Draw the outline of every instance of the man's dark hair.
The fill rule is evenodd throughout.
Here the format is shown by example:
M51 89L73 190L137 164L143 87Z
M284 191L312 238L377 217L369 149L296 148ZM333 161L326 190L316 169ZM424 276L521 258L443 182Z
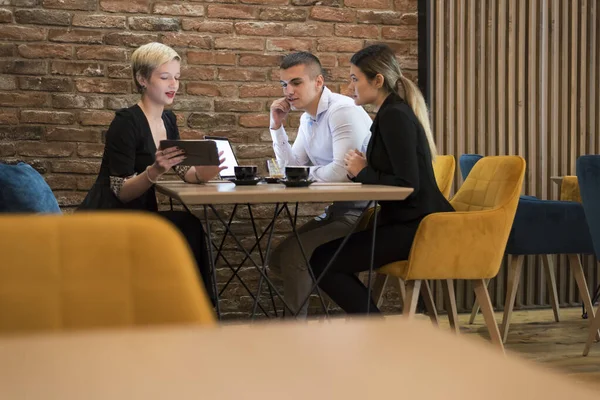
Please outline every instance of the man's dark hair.
M311 68L311 77L316 78L319 74L324 76L325 74L319 59L311 53L307 52L297 52L286 55L282 60L280 64L280 69L288 69L295 66L300 65L304 65Z

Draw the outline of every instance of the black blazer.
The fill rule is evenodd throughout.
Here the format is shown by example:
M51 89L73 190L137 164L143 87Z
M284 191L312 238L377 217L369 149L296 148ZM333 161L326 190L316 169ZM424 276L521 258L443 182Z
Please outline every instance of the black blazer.
M406 199L402 201L381 201L381 223L401 223L421 219L430 213L455 211L440 191L435 180L430 150L424 130L410 106L398 94L390 94L379 109L371 127L372 134L368 146L366 156L368 165L353 179L360 183L410 187L415 191Z

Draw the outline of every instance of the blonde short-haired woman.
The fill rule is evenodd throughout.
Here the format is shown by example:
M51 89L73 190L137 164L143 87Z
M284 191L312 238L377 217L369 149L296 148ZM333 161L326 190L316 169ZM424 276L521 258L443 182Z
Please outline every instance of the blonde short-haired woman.
M132 56L133 80L141 96L137 104L125 109L118 110L106 134L105 147L99 174L95 183L80 206L80 210L126 209L156 212L174 223L185 236L195 256L201 275L212 298L213 291L208 270L207 252L204 235L200 221L190 213L171 211L158 211L154 185L161 176L172 168L183 181L190 183L201 183L214 178L223 167L209 166L188 167L179 165L185 158L183 151L176 148L160 149L160 140L171 139L179 139L179 133L174 113L164 107L172 104L179 88L180 68L181 59L175 50L161 43L148 43L135 50Z

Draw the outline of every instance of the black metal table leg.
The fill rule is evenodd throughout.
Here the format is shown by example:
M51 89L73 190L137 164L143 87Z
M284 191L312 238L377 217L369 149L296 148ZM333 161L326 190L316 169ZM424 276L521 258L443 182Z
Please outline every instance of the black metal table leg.
M207 207L208 206L204 205L204 215L207 232L206 231L207 238L207 242L209 253L209 261L212 274L213 282L212 281L215 300L215 307L218 319L221 319L220 307L219 302L219 294L217 284L216 261L213 257L211 232L210 223L208 217Z
M378 203L376 200L374 203L373 232L371 247L371 254L369 271L367 287L368 288L367 305L367 316L370 312L371 298L371 287L372 277L374 266L374 260L376 240L377 221L378 213Z

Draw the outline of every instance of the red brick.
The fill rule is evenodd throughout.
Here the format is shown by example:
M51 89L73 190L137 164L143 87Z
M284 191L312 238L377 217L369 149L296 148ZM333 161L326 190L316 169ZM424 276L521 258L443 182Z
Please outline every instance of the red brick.
M20 24L35 24L48 25L69 26L71 22L71 18L68 12L61 11L41 10L40 9L30 10L20 9L15 11L15 21Z
M62 160L60 161L51 161L51 168L52 172L59 173L66 173L89 174L97 174L100 168L100 161L68 160Z
M138 47L147 43L152 42L158 41L158 34L148 34L125 32L116 32L105 35L105 44L121 46Z
M151 0L129 0L125 1L121 0L100 0L100 9L104 11L113 12L136 13L148 13L150 9L149 4Z
M348 81L350 78L350 69L347 67L340 67L336 68L330 68L326 69L327 75L327 80L334 81Z
M394 6L396 10L401 11L412 12L416 12L418 9L418 0L394 0Z
M354 11L349 9L328 7L316 6L311 9L310 17L315 20L325 21L340 22L353 22L355 19L355 15Z
M17 110L13 109L8 109L4 110L0 110L0 124L18 124L19 120L18 117Z
M252 70L244 68L218 68L218 80L225 81L265 81L265 74L264 70Z
M110 111L82 111L79 115L79 123L83 126L108 126L112 121L114 117L114 112Z
M30 90L54 92L68 92L73 91L74 87L72 82L69 78L49 77L19 77L19 88L22 90Z
M222 100L215 100L215 111L220 112L241 112L260 111L264 109L264 103L261 101L235 100L227 99Z
M264 39L260 38L241 38L223 37L219 37L215 39L215 49L230 49L253 50L264 50Z
M235 125L236 121L235 115L229 114L198 113L192 113L188 119L188 126L192 128L208 129L218 127L231 126Z
M1 143L0 141L0 157L6 157L15 156L16 154L16 148L14 143Z
M77 181L77 190L89 191L91 189L95 182L97 178L96 176L78 176L76 177Z
M336 65L336 61L337 59L335 55L333 54L316 54L316 55L319 59L323 67L331 67Z
M196 19L186 18L182 18L182 28L184 31L191 30L200 32L215 33L233 33L234 27L232 22L206 21Z
M318 39L318 43L317 48L319 51L342 52L355 52L363 48L363 44L364 44L362 40L354 39L330 38L324 38L322 39Z
M239 66L276 66L280 64L282 57L281 55L270 55L248 54L241 54L239 60Z
M43 61L25 61L20 60L16 61L0 61L0 73L8 74L31 75L45 75L47 72L47 62Z
M43 137L44 127L38 126L33 126L19 125L21 126L0 125L0 139L15 140L39 140Z
M100 14L96 15L80 14L76 14L73 16L72 25L75 26L89 28L113 28L126 29L126 17L122 16L104 15Z
M175 3L159 2L161 3L155 3L153 7L153 13L156 14L172 15L183 16L204 16L204 6L200 5L183 3L179 4Z
M53 44L45 43L43 44L22 44L18 46L18 51L20 56L26 58L37 58L68 59L72 58L73 50L71 46L67 45Z
M295 6L312 6L317 5L333 7L339 7L343 5L343 0L291 0L291 4Z
M379 30L377 26L371 25L351 25L337 24L335 28L335 36L343 36L357 38L375 38L379 37Z
M35 106L43 106L47 104L48 95L44 93L0 93L0 106L14 107Z
M256 19L258 9L250 6L236 5L209 5L207 14L209 18L237 19Z
M44 8L57 9L79 10L86 11L91 11L96 9L97 4L97 0L43 0L42 4Z
M324 23L291 23L286 25L284 33L286 36L297 37L323 37L332 36L334 31L333 25Z
M260 114L245 114L240 116L239 121L240 126L248 128L268 128L270 123L270 119L269 114L267 112Z
M104 150L104 144L88 143L81 143L77 145L77 152L78 156L88 158L101 158L103 154Z
M186 93L189 95L195 95L217 97L234 97L237 93L237 85L217 84L204 83L194 82L188 82L186 89Z
M352 56L351 54L342 54L337 56L338 62L338 66L342 67L343 66L349 66L351 65L350 60Z
M22 123L37 123L44 124L67 125L75 123L75 118L74 114L70 112L52 111L30 110L22 110L21 113L20 119Z
M347 7L365 9L391 9L391 4L390 0L344 0L344 5Z
M119 47L103 46L80 46L75 49L77 59L84 60L98 60L121 61L125 61L127 58L127 51L123 48Z
M366 46L377 43L383 43L388 45L396 54L400 56L413 55L417 55L418 48L417 46L417 42L407 41L398 42L380 41L374 42L376 41L367 41L365 44Z
M281 39L267 39L267 50L274 51L310 51L313 47L313 41L308 39L302 39L285 38Z
M415 11L414 13L406 13L402 15L401 20L402 23L408 25L418 25L418 15Z
M124 81L113 80L91 79L77 79L75 82L76 87L79 92L94 93L130 93L130 82Z
M0 23L9 23L13 22L13 15L11 11L7 9L0 9ZM19 10L17 11L21 11L23 10Z
M265 8L260 11L259 17L261 20L274 21L305 21L307 18L307 11L304 9L300 9L297 7L274 7L270 8Z
M161 42L167 45L175 47L187 47L207 49L211 49L211 37L209 36L196 34L177 32L169 32L171 33L166 33L161 36Z
M286 5L288 4L288 0L241 0L241 3L247 4L268 5Z
M256 22L239 22L235 24L235 28L237 33L242 35L257 36L281 36L283 32L283 25L278 23Z
M185 98L176 99L172 106L172 110L177 111L213 111L213 104L212 100L208 99L196 98L187 98L183 97Z
M133 30L158 31L175 31L179 30L179 22L177 18L163 17L129 17L128 20L129 28Z
M362 11L358 10L357 13L357 18L358 22L371 24L382 25L399 25L403 22L401 20L403 14L399 12L391 11Z
M84 43L95 44L102 44L103 40L103 33L100 31L83 30L75 29L50 29L48 32L48 40L58 42Z
M85 192L67 191L55 191L54 195L60 207L79 206L85 198L86 194Z
M100 142L101 136L100 131L92 129L87 129L64 127L49 127L45 137L47 141L76 142L89 142L93 143Z
M129 107L138 102L140 98L140 94L130 94L132 95L120 96L111 96L107 98L107 108L111 110L116 110Z
M279 84L247 84L245 85L241 85L239 89L240 93L239 98L253 97L279 97L283 96L282 89Z
M1 44L0 45L0 57L10 57L15 55L15 48L16 48L15 44L9 43L3 43Z
M69 157L75 152L75 143L62 143L32 142L24 141L17 143L17 151L20 156L37 157Z
M102 64L96 63L82 63L74 62L54 61L51 66L51 73L58 75L67 75L71 76L75 75L94 76L104 76L104 68Z
M386 39L397 40L418 40L418 31L416 27L412 26L408 26L400 25L402 26L382 27L382 38Z
M184 66L181 71L181 80L215 80L216 69L213 67L204 67Z
M247 158L269 158L274 156L273 148L272 145L266 145L244 144L238 144L235 148L236 152L236 156L242 159Z
M108 65L108 77L113 78L131 78L132 76L132 68L130 64L110 64L112 65Z
M0 26L0 40L32 41L39 41L43 40L46 36L46 29L34 28L20 26L8 25Z
M52 190L73 190L77 188L77 178L74 176L58 174L56 175L45 175L44 178Z
M17 89L18 85L17 84L17 77L13 76L4 75L0 75L0 90L10 90Z
M220 65L235 65L236 61L236 55L233 53L219 53L212 51L205 52L201 51L197 51L189 50L187 53L187 64Z

